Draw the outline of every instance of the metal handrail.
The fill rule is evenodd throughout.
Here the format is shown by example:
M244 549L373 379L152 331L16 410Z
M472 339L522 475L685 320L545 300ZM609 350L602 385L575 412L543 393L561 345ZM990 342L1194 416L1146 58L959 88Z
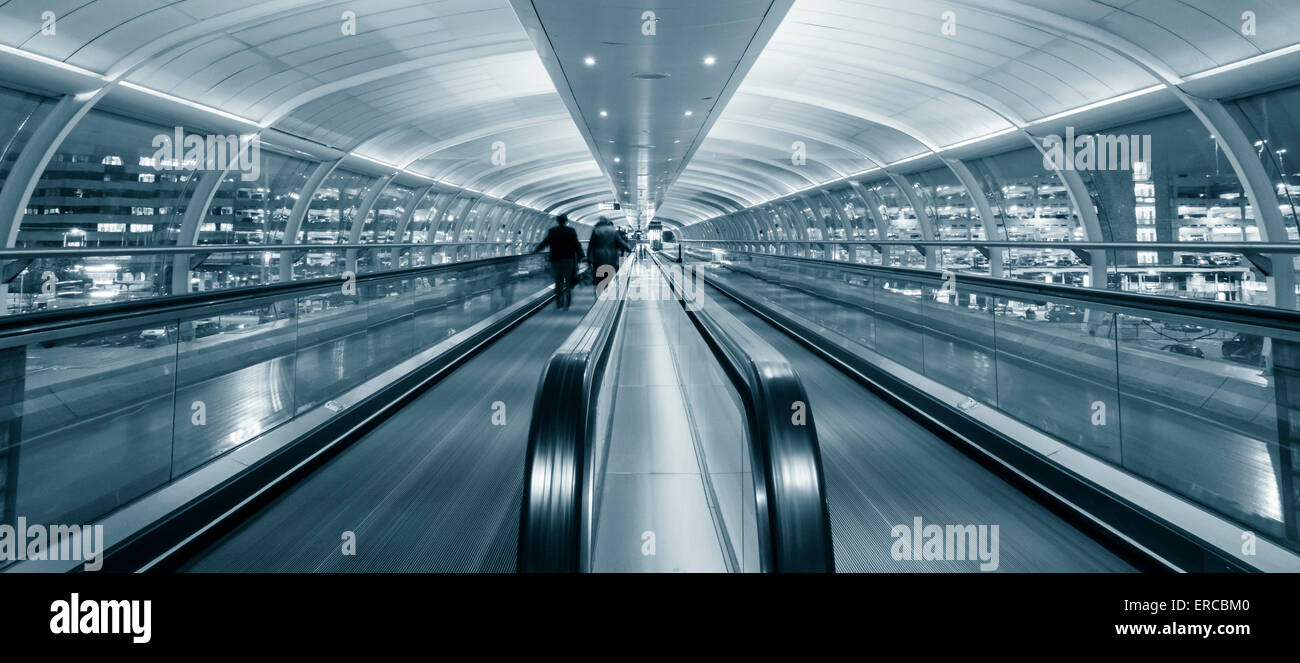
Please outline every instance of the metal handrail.
M134 300L91 306L75 307L11 316L0 316L0 345L12 345L14 339L30 342L51 334L64 336L73 330L89 333L104 325L120 326L147 322L158 318L184 317L200 311L213 314L213 309L225 310L312 293L327 288L337 288L345 281L341 275L314 279L284 282L238 288ZM536 254L520 254L362 274L355 277L354 283L359 286L375 281L426 276L442 272L483 266L531 258Z
M140 255L167 255L205 253L274 253L303 251L316 252L340 250L388 249L399 248L434 248L472 246L506 246L514 244L533 244L522 240L511 240L498 242L396 243L321 244L202 245L184 246L104 247L21 248L0 249L0 260L31 260L60 257L110 257Z
M599 298L571 335L551 357L539 381L529 431L517 549L517 571L522 572L574 573L583 571L584 550L590 549L593 530L586 521L585 507L594 488L589 479L593 445L601 442L592 438L597 414L600 385L607 368L616 331L626 306L623 298L611 295ZM624 268L616 277L625 284L632 270ZM614 294L624 290L615 286Z
M1265 334L1278 331L1300 334L1300 311L1264 306L1184 298L1054 284L1028 280L999 278L970 273L860 264L833 260L779 255L755 252L737 252L773 260L806 263L860 273L870 276L922 281L942 285L949 276L958 292L966 286L998 296L1060 300L1081 305L1104 307L1118 312L1142 315L1156 314L1192 321L1210 320L1258 329Z
M1248 254L1258 253L1300 254L1300 243L1256 242L1141 242L1051 241L965 240L883 240L861 239L781 240L754 238L721 240L689 239L682 238L678 242L686 244L779 244L812 245L833 244L871 246L978 248L1044 248L1070 251L1075 250L1098 251L1159 251L1166 250L1201 253L1215 252Z

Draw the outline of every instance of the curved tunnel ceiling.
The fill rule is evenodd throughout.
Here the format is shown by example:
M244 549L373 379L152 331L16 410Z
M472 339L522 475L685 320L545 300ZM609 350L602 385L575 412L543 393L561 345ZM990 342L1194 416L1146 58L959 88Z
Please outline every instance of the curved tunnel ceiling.
M740 11L748 18L719 64L736 72L735 81L697 77L718 103L700 98L694 124L682 121L681 99L633 109L649 118L666 113L699 132L677 143L662 141L664 161L651 176L662 184L656 218L687 225L851 175L1019 127L1037 120L1292 46L1300 33L1300 3L1276 0L796 0L765 33L756 19L769 3L752 0L713 0L708 16ZM594 140L596 119L575 111L574 91L557 88L545 53L539 53L530 17L515 12L526 0L370 0L365 3L306 0L70 0L46 3L58 16L58 33L45 36L29 2L0 2L0 44L224 111L302 138L535 208L584 216L597 213L599 202L636 200L635 185L609 164L621 139L635 146L634 133L616 131L598 145ZM659 8L663 29L671 31L673 13L697 10L677 0L637 3L609 0L601 16ZM619 99L601 98L600 87L575 88L611 109L626 107ZM1245 37L1240 28L1243 10L1258 13L1257 34ZM762 48L742 49L745 33L764 37ZM356 35L343 35L345 12L355 12ZM797 165L791 159L796 143L802 144L807 163ZM614 60L615 48L592 51Z
M1021 124L1162 83L1135 58L1170 76L1187 76L1295 44L1300 33L1300 3L1200 0L797 0L689 165L686 174L730 169L741 154L764 155L753 160L769 174L767 181L752 179L771 199L882 165L868 156L890 163L1012 128ZM706 190L683 179L670 192L661 212L691 223L705 219L690 202L706 198ZM1241 28L1243 10L1257 12L1257 35L1243 36ZM806 164L795 167L791 159L796 141L805 144ZM953 30L943 32L949 15Z
M293 0L197 0L122 3L102 1L50 3L59 18L55 36L40 35L40 21L27 16L33 10L16 1L0 5L0 43L110 76L125 72L123 80L215 108L306 139L506 199L542 207L547 201L535 194L556 179L581 179L596 187L598 168L507 0L368 0L364 3ZM344 35L345 11L355 15L355 35ZM540 162L551 165L543 178L531 176Z

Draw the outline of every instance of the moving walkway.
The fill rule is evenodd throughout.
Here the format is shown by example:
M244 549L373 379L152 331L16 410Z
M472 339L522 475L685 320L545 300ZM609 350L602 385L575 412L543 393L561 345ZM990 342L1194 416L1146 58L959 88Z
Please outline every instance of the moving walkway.
M631 260L600 296L584 285L570 311L553 311L544 257L510 256L360 276L349 295L331 278L25 317L0 332L11 358L29 367L7 389L27 413L8 428L22 443L6 447L6 484L19 498L6 503L51 522L102 522L110 539L108 570L267 571L975 571L972 558L921 566L892 554L896 526L925 521L1002 527L999 571L1118 571L1149 568L1244 570L1202 534L1090 477L1016 459L1031 454L992 434L989 401L948 402L884 371L890 361L863 351L890 343L916 343L926 376L980 378L978 354L967 345L934 343L945 315L970 316L964 288L940 308L900 311L896 304L943 285L911 270L891 272L800 258L687 251L682 265L669 259ZM123 347L112 340L162 328L166 343ZM1134 536L1127 516L1167 535L1163 543ZM1035 327L999 338L1048 345ZM75 484L102 489L61 493L44 487ZM63 570L28 561L13 570ZM1095 316L1072 322L1085 331ZM107 380L117 391L90 388Z

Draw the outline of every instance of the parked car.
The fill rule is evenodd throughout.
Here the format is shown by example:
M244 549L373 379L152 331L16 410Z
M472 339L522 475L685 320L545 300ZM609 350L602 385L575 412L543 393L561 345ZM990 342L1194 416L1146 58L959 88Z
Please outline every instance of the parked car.
M1082 310L1072 306L1055 306L1048 311L1046 318L1048 322L1083 322L1085 316Z
M1204 352L1199 348L1188 343L1175 343L1164 346L1162 350L1173 353L1200 358L1204 358Z
M141 332L137 341L138 346L146 348L155 347L166 342L167 338L167 331L160 328L158 329L148 329Z
M221 333L221 326L216 320L202 320L194 323L194 332L195 338L203 338Z

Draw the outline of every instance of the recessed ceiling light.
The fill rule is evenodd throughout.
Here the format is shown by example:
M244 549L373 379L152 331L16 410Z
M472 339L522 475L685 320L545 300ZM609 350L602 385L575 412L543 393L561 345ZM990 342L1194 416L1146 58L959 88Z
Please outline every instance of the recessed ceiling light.
M704 57L704 64L707 66L713 66L716 62L716 58L711 55Z
M600 116L603 117L607 117L608 115L607 111L603 110L600 111Z
M688 117L693 115L693 111L689 110L685 111L685 116L689 116Z
M614 163L619 163L621 162L621 158L619 157L615 157L614 161L616 162Z
M678 140L674 140L674 144L678 144L682 141Z
M596 59L592 56L587 56L584 60L585 64L590 67L596 65Z

